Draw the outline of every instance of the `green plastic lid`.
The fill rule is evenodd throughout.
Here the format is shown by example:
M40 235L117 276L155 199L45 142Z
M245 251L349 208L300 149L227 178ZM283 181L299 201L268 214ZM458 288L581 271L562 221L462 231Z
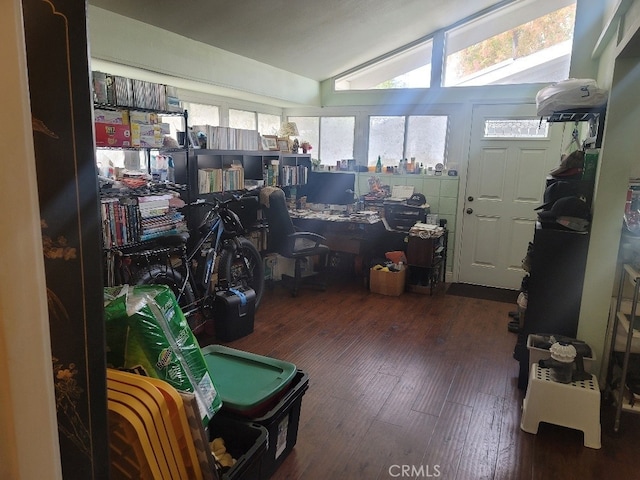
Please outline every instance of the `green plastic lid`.
M249 411L258 408L265 402L283 390L293 379L297 370L294 364L273 358L247 352L220 345L211 345L201 349L207 365L221 399L224 407L241 412Z

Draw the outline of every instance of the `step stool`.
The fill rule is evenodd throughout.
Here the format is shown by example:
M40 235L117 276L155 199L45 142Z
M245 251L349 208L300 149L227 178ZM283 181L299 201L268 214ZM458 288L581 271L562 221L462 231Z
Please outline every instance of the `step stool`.
M527 391L523 404L522 418L520 427L525 432L536 434L540 421L582 431L584 435L584 443L586 447L597 449L601 448L600 402L601 395L596 376L592 374L590 380L578 381L567 384L556 382L551 379L551 369L539 367L535 362L531 367Z

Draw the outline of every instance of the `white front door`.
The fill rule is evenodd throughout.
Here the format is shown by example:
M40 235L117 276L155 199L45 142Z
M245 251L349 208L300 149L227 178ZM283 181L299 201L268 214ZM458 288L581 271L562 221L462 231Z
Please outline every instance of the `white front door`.
M544 134L546 122L538 129L541 120L536 115L535 105L482 105L474 107L473 113L467 179L461 228L461 235L459 282L519 290L524 273L521 262L533 237L537 213L533 210L542 204L543 195L549 171L559 164L562 147L562 129L559 124L548 124L548 133Z

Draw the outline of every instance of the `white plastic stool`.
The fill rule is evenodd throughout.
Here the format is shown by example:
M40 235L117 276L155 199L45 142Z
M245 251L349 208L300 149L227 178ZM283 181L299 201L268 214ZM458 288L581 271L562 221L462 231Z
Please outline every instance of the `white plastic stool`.
M520 427L525 432L536 434L540 421L579 430L584 433L584 443L586 447L597 449L601 448L600 402L600 392L596 376L591 374L591 380L578 381L567 384L556 382L551 379L551 369L539 367L535 362L531 367L527 391L523 404L522 418Z

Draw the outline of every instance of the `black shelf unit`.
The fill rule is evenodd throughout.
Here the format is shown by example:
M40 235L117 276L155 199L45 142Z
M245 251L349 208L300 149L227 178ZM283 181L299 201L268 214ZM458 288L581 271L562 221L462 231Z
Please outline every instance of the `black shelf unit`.
M448 239L448 230L445 228L440 236L433 236L426 238L422 238L419 236L409 235L407 241L406 255L409 268L407 280L407 290L417 293L428 293L432 295L435 288L445 283L447 259Z
M529 274L527 285L527 308L519 314L524 316L521 330L518 335L514 356L520 363L518 386L522 389L526 388L529 372L529 353L526 346L528 334L553 334L576 338L577 332L589 240L589 233L542 227L541 223L537 223L530 253Z
M265 186L278 186L284 188L304 184L311 169L311 156L307 154L298 154L278 151L246 150L190 149L185 153L173 155L175 167L175 183L184 183L187 187L186 198L189 203L199 200L211 201L215 198L224 199L242 189L247 185L247 180L255 182L263 181ZM252 205L248 204L238 204L236 213L240 216L243 226L250 231L259 226L259 204ZM199 177L201 169L213 169L220 170L221 180L218 188L203 193L199 187ZM245 181L245 185L235 184L231 185L224 180L223 170L228 169L233 165L242 166ZM201 215L191 212L188 224L190 228L195 228L201 222ZM293 169L299 174L292 174ZM266 181L272 180L271 185Z
M518 385L522 389L526 389L529 373L529 352L527 348L527 338L529 334L554 334L575 338L577 333L589 240L589 231L579 232L557 227L543 226L537 221L527 257L529 265L528 276L523 281L524 290L527 295L527 308L520 311L520 328L514 351L514 358L520 363ZM547 122L589 122L589 135L595 138L595 147L599 148L602 142L606 105L596 108L579 108L555 112L547 118ZM593 196L594 180L568 177L564 179L572 183L575 195L583 195L590 207ZM559 180L552 177L547 177L547 186Z
M242 189L244 186L227 183L223 180L216 189L210 192L204 193L198 187L198 180L199 170L206 169L224 170L236 165L243 168L245 180L265 181L265 186L268 186L265 172L270 168L275 171L271 185L282 187L300 185L306 183L308 173L311 169L311 159L309 154L298 154L274 151L232 150L190 149L187 157L178 160L176 167L176 182L183 182L187 184L191 201L201 198L205 199L212 195L224 194ZM292 173L294 170L299 171L300 175Z
M545 119L550 123L565 122L589 122L589 135L596 138L595 147L600 149L604 130L606 106L607 105L595 108L580 108L558 111L554 112Z

